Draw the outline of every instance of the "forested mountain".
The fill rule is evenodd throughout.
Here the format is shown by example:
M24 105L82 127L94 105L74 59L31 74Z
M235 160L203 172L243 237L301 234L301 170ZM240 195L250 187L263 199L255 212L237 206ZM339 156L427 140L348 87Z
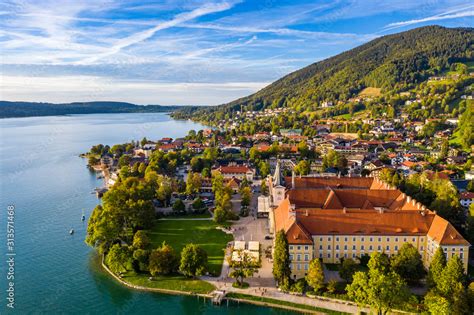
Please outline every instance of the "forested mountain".
M238 110L243 106L245 110L257 110L269 107L291 107L297 110L308 110L318 108L323 101L346 101L367 87L381 88L381 93L406 90L449 67L452 63L473 60L474 28L446 28L438 26L428 26L396 34L380 37L365 44L322 61L310 65L302 69L289 74L254 94L217 107L195 108L176 113L176 117L187 117L192 111L194 116L209 120L210 116L216 115L218 119L223 119L225 114Z
M145 112L149 113L154 112L167 112L175 110L179 107L177 106L167 106L153 105L143 106L122 102L80 102L59 104L47 103L25 102L18 102L0 101L0 118L18 117L39 116L61 115L76 114L110 113L138 113Z

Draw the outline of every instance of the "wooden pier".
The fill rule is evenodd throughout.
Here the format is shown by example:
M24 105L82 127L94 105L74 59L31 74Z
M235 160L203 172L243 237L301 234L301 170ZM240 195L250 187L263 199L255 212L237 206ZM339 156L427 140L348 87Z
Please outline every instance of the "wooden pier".
M226 291L216 290L212 293L212 300L213 304L217 305L221 305L222 301L225 297L226 293L224 292Z

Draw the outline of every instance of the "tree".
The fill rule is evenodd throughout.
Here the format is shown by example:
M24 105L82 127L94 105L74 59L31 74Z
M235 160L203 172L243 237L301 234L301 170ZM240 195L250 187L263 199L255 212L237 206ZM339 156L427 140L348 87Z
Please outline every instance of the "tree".
M226 211L220 207L216 207L214 210L214 214L213 218L216 223L218 224L222 224L226 221L227 215L226 216Z
M410 283L415 283L422 279L424 275L425 271L423 265L421 256L416 248L412 244L408 243L404 243L396 255L392 257L391 261L391 265L392 269L396 272L405 280Z
M117 273L125 272L130 269L132 260L132 254L128 246L122 246L119 244L114 244L110 249L106 256L105 262L112 272Z
M288 243L284 229L277 232L275 239L273 263L273 275L279 286L283 285L286 282L288 282L291 274L290 265Z
M436 288L440 294L446 297L451 297L458 282L459 283L463 284L464 278L464 271L463 264L459 256L455 255L450 258L442 272L437 282Z
M237 280L237 284L240 288L244 283L244 279L252 276L258 270L256 263L251 255L247 252L240 250L236 253L238 253L238 259L232 262L231 266L233 269L229 275Z
M315 258L310 262L307 274L305 278L307 282L314 290L316 292L320 291L324 286L324 273L322 265L319 259Z
M193 201L192 206L193 210L197 212L201 212L206 210L206 206L202 199L201 198L197 198Z
M204 274L207 268L208 257L206 251L199 246L191 243L186 245L183 249L181 253L181 258L180 265L179 269L181 273L188 277L192 277L199 276Z
M367 265L370 271L371 270L376 270L380 272L385 274L389 272L390 270L390 258L384 253L377 252L373 252L370 256L370 259Z
M240 190L241 198L241 206L244 207L248 207L250 204L252 193L251 188L247 186L245 187L244 187Z
M187 177L186 184L186 194L189 195L195 194L199 193L199 192L201 188L201 175L198 173L189 173Z
M178 259L173 248L165 242L163 242L162 246L152 251L149 258L149 269L150 273L154 276L161 275L166 275L170 274L177 269Z
M443 249L440 247L438 247L431 261L430 266L428 271L427 282L429 287L436 287L437 283L438 283L441 276L442 272L446 265L446 258Z
M339 273L340 277L346 281L349 284L352 280L353 276L356 271L357 267L356 268L356 263L353 259L349 258L348 259L344 259L342 263L339 267Z
M385 314L395 307L399 307L409 299L410 295L405 283L399 275L393 271L389 270L384 257L377 252L373 252L370 260L368 264L369 268L368 272L355 272L352 283L347 285L346 289L348 296L360 305L368 305L375 309L380 314Z
M141 230L138 230L135 234L133 238L133 247L137 249L145 249L149 247L151 243L149 238L145 231Z
M185 210L185 206L184 202L180 199L178 199L173 203L172 210L176 212L184 212Z
M135 264L139 265L138 266L138 271L143 271L141 272L149 271L149 260L150 252L149 250L139 249L135 249L133 253L133 257L135 261Z
M295 166L294 170L297 174L304 175L308 175L310 172L310 163L306 160L302 160Z

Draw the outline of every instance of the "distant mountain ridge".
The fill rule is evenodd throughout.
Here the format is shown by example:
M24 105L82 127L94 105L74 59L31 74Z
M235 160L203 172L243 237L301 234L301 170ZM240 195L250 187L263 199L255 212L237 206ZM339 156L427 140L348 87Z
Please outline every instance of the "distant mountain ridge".
M92 102L78 102L57 104L53 103L27 102L20 102L0 101L0 118L26 117L35 116L69 115L74 114L87 114L110 113L145 113L168 112L173 111L183 106L142 105L137 105L125 102L100 101Z
M402 90L408 86L422 82L430 76L439 73L453 62L460 61L474 60L474 28L447 28L439 26L426 26L395 34L380 37L360 46L324 60L312 64L285 76L257 92L253 94L216 107L196 108L190 108L173 115L177 117L184 118L192 117L208 121L215 114L222 118L227 114L241 109L248 110L258 110L270 107L291 107L297 110L308 110L316 108L324 101L346 101L367 87L381 88L382 92L394 90Z

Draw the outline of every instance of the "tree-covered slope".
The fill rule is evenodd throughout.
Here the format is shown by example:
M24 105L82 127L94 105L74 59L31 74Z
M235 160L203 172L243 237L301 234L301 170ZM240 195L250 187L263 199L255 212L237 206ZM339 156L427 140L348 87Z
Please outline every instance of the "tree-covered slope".
M61 115L76 114L112 113L127 113L150 112L167 112L175 110L179 107L177 106L167 106L153 105L143 106L122 102L79 102L63 104L29 102L18 102L0 101L0 118L18 117L39 116Z
M394 89L402 90L425 80L431 75L435 75L454 62L470 60L474 58L473 46L474 42L474 28L446 28L438 26L428 26L396 34L380 37L365 44L322 61L310 65L304 68L289 74L254 94L214 108L194 109L200 115L224 113L239 110L242 105L247 109L257 110L270 106L274 107L287 106L302 110L316 108L324 101L344 101L356 95L365 87L372 87L381 88L383 93Z

